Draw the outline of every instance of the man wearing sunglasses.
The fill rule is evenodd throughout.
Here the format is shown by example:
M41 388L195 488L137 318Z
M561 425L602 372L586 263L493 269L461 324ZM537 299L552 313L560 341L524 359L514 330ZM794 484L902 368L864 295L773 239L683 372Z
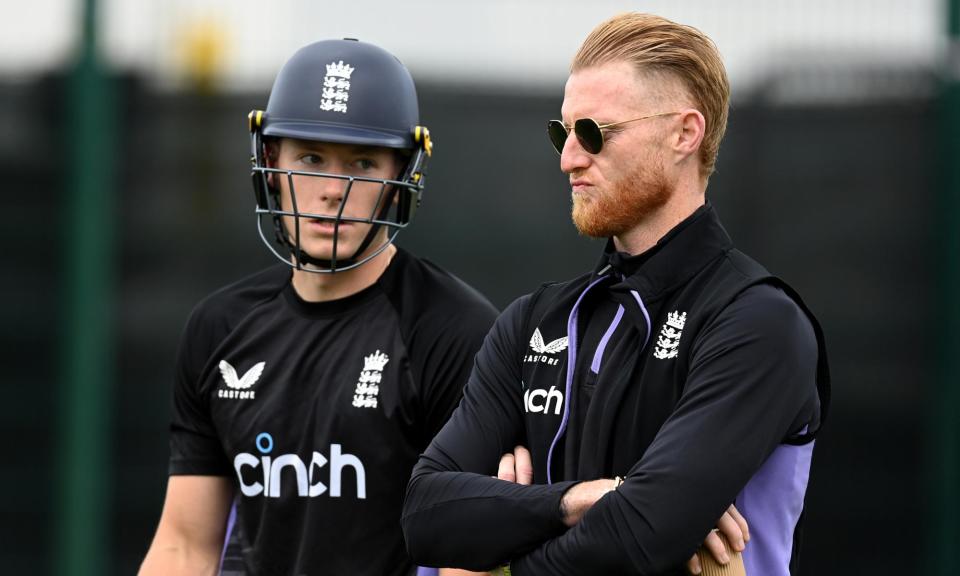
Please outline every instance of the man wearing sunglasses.
M726 124L730 89L717 47L699 31L652 15L619 15L599 25L584 42L572 64L559 119L548 123L548 134L572 187L573 221L582 234L609 239L600 260L591 271L568 282L548 284L514 302L501 315L478 354L460 406L418 462L408 488L403 524L408 547L417 562L487 569L504 563L515 575L634 574L683 574L683 563L732 502L750 524L750 542L743 554L747 575L796 575L804 499L815 437L826 417L829 394L827 359L820 327L795 291L734 247L705 195ZM529 457L533 484L509 483L492 478L500 454L511 449Z

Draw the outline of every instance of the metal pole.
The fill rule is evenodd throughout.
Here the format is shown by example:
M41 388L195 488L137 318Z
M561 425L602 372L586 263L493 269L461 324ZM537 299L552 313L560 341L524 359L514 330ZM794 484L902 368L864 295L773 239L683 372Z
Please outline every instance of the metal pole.
M931 467L933 491L931 500L932 524L930 573L939 576L956 575L956 548L960 540L960 429L960 419L955 415L960 402L960 0L947 0L948 57L942 76L942 88L938 111L941 179L938 189L938 252L936 262L939 272L936 306L936 317L940 327L938 371L933 399L933 459Z
M64 287L64 320L59 444L57 454L59 497L55 574L101 576L110 572L107 557L107 533L110 502L109 494L113 379L113 308L115 304L113 258L114 195L112 185L115 134L113 88L98 57L96 46L96 0L84 0L81 41L77 60L69 76L66 94L66 144L70 161L66 184L66 237L62 239L62 263L66 272Z

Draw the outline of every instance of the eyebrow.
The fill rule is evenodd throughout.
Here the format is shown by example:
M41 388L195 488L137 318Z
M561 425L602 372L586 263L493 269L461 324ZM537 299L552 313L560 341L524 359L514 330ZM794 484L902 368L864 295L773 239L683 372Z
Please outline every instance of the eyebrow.
M324 151L330 146L335 146L339 147L345 145L339 143L319 141L301 140L295 140L295 148L301 151ZM377 153L382 147L358 145L350 145L347 149L348 153L356 155L369 154Z
M598 125L602 126L613 123L617 121L603 120L601 118L590 116L580 116L573 119L571 123L561 118L561 120L565 125L572 128L575 122L582 119L591 119L595 121ZM618 129L616 127L612 129Z

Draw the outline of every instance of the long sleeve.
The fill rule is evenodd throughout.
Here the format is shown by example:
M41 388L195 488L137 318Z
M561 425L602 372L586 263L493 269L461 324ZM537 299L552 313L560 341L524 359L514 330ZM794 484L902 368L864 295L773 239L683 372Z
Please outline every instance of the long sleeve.
M766 285L749 288L702 330L693 344L689 371L679 402L641 458L630 470L622 487L600 499L573 529L566 530L559 515L559 501L572 482L543 486L519 486L492 479L499 456L523 441L523 410L519 392L520 372L516 351L523 347L518 337L522 325L523 301L516 303L501 316L482 348L460 407L417 465L409 487L403 523L410 552L419 563L484 569L509 560L516 575L663 574L681 566L745 485L783 441L820 418L816 386L817 344L811 323L795 303L780 290Z
M768 286L752 287L731 304L695 342L689 375L679 403L639 462L631 469L623 486L600 499L575 527L511 562L514 575L636 574L661 574L683 564L741 489L782 441L817 419L819 410L815 382L817 347L812 327L802 311L780 291Z
M475 569L487 569L526 552L566 530L559 513L560 497L572 483L523 486L495 479L500 456L524 441L524 429L518 344L527 298L521 298L506 309L487 336L479 352L460 405L423 455L414 470L408 488L402 520L403 530L410 554L420 565L451 566Z

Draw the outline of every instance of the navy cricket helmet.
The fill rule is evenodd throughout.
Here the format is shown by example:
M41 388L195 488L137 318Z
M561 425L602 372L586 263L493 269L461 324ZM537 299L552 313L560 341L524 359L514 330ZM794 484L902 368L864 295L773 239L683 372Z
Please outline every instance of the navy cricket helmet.
M396 57L377 46L351 39L318 41L298 50L280 71L272 88L266 110L255 110L249 113L252 154L252 174L259 234L274 255L297 269L325 273L347 270L363 264L387 248L401 230L407 226L421 200L426 162L432 151L429 131L420 125L416 89L410 73ZM392 180L319 172L284 170L269 165L266 145L269 140L284 138L396 149L404 167ZM293 176L341 179L344 189L340 208L334 216L299 211ZM302 219L328 222L334 225L333 253L322 258L307 253L300 243ZM348 217L342 213L355 183L379 183L379 199L371 213L363 217ZM341 224L346 222L369 224L370 229L358 248L349 254L337 254L337 239ZM286 179L293 205L284 210L280 201L279 178ZM269 239L263 225L264 217L273 217L274 239ZM385 227L379 246L371 246Z

